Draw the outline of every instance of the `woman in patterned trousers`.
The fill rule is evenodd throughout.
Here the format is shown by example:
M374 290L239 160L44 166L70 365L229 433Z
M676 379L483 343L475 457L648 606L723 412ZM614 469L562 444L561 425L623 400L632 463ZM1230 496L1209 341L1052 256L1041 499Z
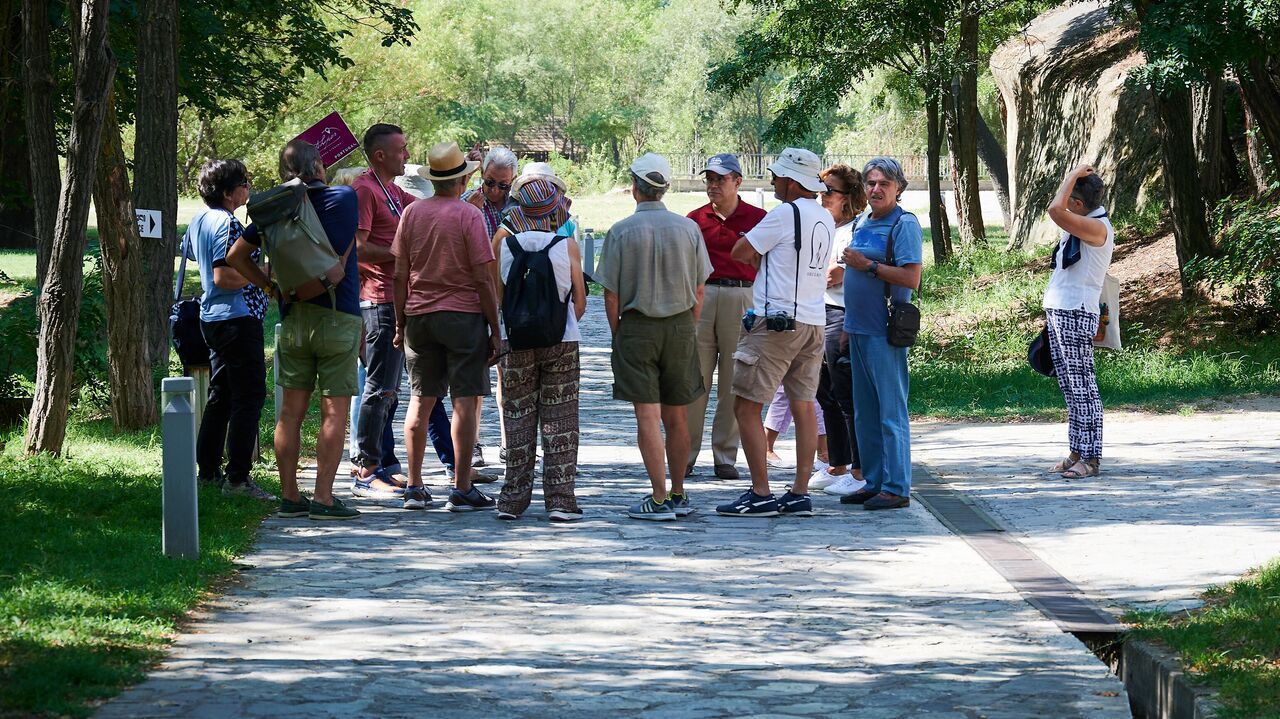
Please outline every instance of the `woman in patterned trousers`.
M1094 476L1099 473L1102 450L1103 408L1096 380L1093 341L1099 322L1099 300L1114 248L1114 232L1101 203L1105 186L1089 165L1082 165L1068 172L1048 210L1051 220L1062 229L1062 237L1052 256L1052 274L1044 298L1051 355L1059 385L1067 405L1069 421L1069 455L1049 470L1070 479Z
M506 429L507 453L505 481L497 503L498 519L515 520L530 506L539 432L541 428L543 451L543 496L549 520L558 522L575 521L583 518L574 494L579 438L579 343L581 338L578 323L586 308L586 295L579 250L572 236L557 232L568 219L567 204L557 184L546 178L521 176L510 190L518 205L507 214L493 239L501 302L515 256L509 244L514 241L524 253L547 251L554 273L558 298L571 296L562 341L546 347L515 350L505 341L502 362L502 408ZM502 337L507 340L505 314Z

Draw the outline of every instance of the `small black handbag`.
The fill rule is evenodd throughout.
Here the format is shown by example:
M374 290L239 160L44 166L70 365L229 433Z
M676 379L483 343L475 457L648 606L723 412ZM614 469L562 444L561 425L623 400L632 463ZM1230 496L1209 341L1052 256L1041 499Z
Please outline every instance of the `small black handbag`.
M1050 348L1048 333L1046 325L1038 336L1028 345L1028 362L1032 369L1040 374L1051 377L1056 377L1056 369L1054 365Z
M170 319L171 338L174 347L184 367L193 367L208 366L210 362L210 350L202 334L200 319L201 302L198 297L181 298L187 260L190 249L190 239L188 235L183 238L182 253L179 269L175 283L174 296L175 301L171 308Z
M896 302L892 299L889 282L885 282L884 292L888 311L887 331L886 338L889 345L896 347L912 347L916 341L921 323L921 314L918 306L912 302ZM901 214L889 232L886 244L885 264L894 266L894 231L901 219Z

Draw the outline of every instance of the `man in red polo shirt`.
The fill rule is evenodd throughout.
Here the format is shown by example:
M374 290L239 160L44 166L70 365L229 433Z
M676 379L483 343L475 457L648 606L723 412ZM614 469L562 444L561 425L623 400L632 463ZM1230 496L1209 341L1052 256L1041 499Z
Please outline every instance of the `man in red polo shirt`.
M701 230L714 271L706 281L704 302L697 327L698 349L705 393L687 407L691 447L686 474L691 474L702 445L704 424L713 370L718 368L717 401L712 428L712 445L715 476L724 479L737 479L740 475L735 465L739 446L739 436L731 388L734 364L733 356L742 330L742 317L752 304L752 287L757 269L731 258L730 254L734 244L765 216L765 211L742 200L738 194L743 178L738 158L731 154L719 154L709 158L703 171L709 203L689 213Z

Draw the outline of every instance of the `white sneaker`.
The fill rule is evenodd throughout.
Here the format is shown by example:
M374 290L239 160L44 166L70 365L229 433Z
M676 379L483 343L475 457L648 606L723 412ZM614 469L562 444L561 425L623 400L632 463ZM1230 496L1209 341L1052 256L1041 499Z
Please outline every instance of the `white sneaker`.
M813 464L813 471L821 471L829 469L830 466L829 463L823 461L819 458L815 457Z
M830 474L829 468L822 468L814 472L810 479L808 486L811 490L824 490L843 476L837 476Z
M828 494L843 496L850 495L865 487L865 482L854 477L852 473L847 474L836 477L834 482L825 487L823 491Z
M790 462L787 460L780 458L776 460L767 459L767 467L770 469L794 470L795 466L794 462Z

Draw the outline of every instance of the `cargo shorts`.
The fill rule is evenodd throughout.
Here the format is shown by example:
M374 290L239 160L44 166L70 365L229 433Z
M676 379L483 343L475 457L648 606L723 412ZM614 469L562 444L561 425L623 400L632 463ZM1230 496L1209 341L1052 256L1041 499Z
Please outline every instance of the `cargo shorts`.
M764 320L757 320L751 331L742 335L734 355L733 394L747 400L767 405L772 401L779 385L783 387L787 397L793 401L815 401L824 349L824 327L796 322L795 331L775 332L767 330Z
M357 381L357 357L363 328L362 317L300 301L289 306L289 312L283 319L279 348L280 352L279 385L289 389L312 391L318 389L323 396L355 396L360 390Z
M613 338L611 361L614 376L613 395L615 399L636 403L681 406L690 404L704 393L697 348L696 327L691 310L670 317L654 318L635 311L626 312L620 319L617 331Z

